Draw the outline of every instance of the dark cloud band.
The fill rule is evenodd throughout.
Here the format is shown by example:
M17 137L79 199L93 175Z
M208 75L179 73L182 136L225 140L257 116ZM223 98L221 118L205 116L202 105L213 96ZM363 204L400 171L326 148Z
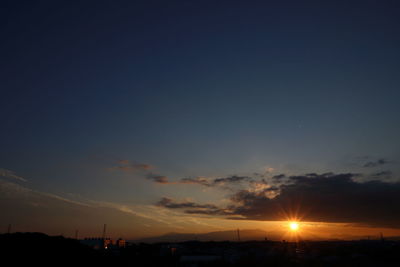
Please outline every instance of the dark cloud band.
M240 190L230 196L231 204L226 208L220 208L214 205L202 205L191 202L172 205L173 201L171 200L163 206L167 208L177 208L182 209L187 213L196 214L223 215L234 215L238 218L253 220L286 220L294 217L306 221L331 222L359 223L377 226L400 227L400 221L400 199L400 183L391 183L377 180L365 182L358 182L353 179L360 175L351 173L339 174L328 173L322 174L313 173L301 176L288 176L288 183L273 188L280 191L273 199L268 197L269 188L260 191Z

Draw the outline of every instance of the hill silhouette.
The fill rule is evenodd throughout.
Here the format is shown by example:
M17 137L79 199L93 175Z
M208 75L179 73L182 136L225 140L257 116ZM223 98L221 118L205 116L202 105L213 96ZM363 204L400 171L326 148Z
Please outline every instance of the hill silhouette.
M73 263L85 261L93 261L99 258L97 252L86 246L81 244L78 240L65 238L61 236L50 236L40 233L14 233L0 235L0 249L2 256L2 260L13 263L29 262L42 263Z

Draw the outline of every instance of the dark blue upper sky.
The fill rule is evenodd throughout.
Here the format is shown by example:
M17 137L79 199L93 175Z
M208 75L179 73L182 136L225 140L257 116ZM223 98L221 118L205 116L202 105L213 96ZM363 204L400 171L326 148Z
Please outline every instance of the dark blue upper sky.
M391 171L395 173L400 155L400 89L400 3L396 1L361 0L357 1L285 1L1 1L0 84L1 96L0 167L28 177L33 187L56 191L95 195L91 190L95 187L98 199L109 193L112 173L103 171L122 159L154 165L158 174L167 175L171 180L189 176L212 176L259 172L270 167L276 172L295 173L362 170L362 159L375 160L383 158L391 162ZM143 201L151 201L158 189L148 189ZM119 196L130 193L124 186L113 186Z

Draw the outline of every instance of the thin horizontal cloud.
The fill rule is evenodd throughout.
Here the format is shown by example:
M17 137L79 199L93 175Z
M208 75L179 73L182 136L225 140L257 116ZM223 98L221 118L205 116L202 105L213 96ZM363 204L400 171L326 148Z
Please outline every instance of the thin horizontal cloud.
M209 187L210 185L211 187L211 183L209 179L201 177L198 177L194 178L183 178L179 181L176 183L185 184L196 184Z
M372 177L380 179L378 178L388 178L392 177L392 174L394 174L390 171L382 171L378 172L371 174Z
M245 176L240 176L234 175L225 177L215 178L196 177L194 178L183 178L177 181L168 181L167 177L163 176L147 175L146 177L151 180L152 180L157 183L160 183L159 179L156 178L159 177L165 177L165 179L162 179L162 183L165 184L191 184L204 186L208 187L219 186L227 186L235 184L238 184L242 182L249 182L253 181L253 178Z
M153 182L161 184L168 184L170 183L167 176L160 175L149 173L150 174L146 175L146 178L153 181Z
M27 181L26 179L22 177L15 174L15 172L7 169L0 168L0 176L13 179L25 182Z
M213 184L216 184L237 183L245 181L249 181L253 180L253 178L245 176L241 176L234 175L230 176L221 178L217 178L213 180Z
M25 186L13 182L1 181L0 179L0 206L6 204L11 206L16 205L22 206L26 209L30 209L34 206L33 210L26 210L26 212L40 212L41 216L47 216L50 220L54 218L56 213L59 216L65 212L77 213L83 216L88 215L93 213L96 214L102 210L104 210L104 214L111 213L115 214L117 216L121 216L124 214L132 215L144 219L167 224L169 222L161 220L156 216L152 216L151 213L146 214L142 211L138 211L133 207L117 203L79 198L79 201L73 198L69 198L51 193L34 190ZM95 215L91 220L97 218Z
M272 179L277 180L281 180L287 177L286 176L285 174L278 174L280 175L276 175L272 177Z
M370 161L364 164L363 167L367 168L371 168L381 166L389 163L389 161L386 161L388 160L381 158L383 159L379 159L375 161Z
M118 160L117 162L117 166L111 167L107 169L110 170L118 170L126 172L127 172L148 171L154 168L152 165L144 163L140 163L132 162L128 160Z
M79 201L60 196L55 194L44 192L39 191L31 189L28 187L12 182L0 182L0 195L5 197L18 198L22 198L27 200L34 199L42 199L44 203L48 203L53 201L57 201L71 204L81 206L89 207L93 207L92 205L86 202Z
M199 204L192 202L181 202L179 203L175 202L170 198L164 197L159 202L158 201L156 205L173 209L190 208L198 208L203 209L201 208L210 209L215 209L218 207L212 204Z
M160 201L156 203L156 206L162 207L170 209L179 209L184 210L185 213L190 214L216 215L231 215L231 213L229 209L222 209L213 204L201 204L189 201L181 202L177 202L174 200L170 198L165 197L160 200Z

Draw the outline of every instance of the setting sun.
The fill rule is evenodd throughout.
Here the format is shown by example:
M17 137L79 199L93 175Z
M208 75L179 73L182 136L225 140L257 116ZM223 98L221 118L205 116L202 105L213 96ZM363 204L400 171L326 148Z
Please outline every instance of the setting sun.
M299 228L299 224L296 222L290 222L289 226L290 230L295 231L297 231Z

